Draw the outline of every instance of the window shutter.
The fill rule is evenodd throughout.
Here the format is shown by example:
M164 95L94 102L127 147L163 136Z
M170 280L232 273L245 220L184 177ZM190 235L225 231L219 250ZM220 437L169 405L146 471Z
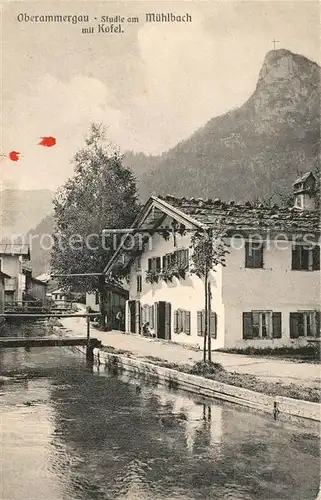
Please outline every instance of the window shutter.
M216 338L217 336L217 316L216 312L212 311L211 310L210 319L210 334L212 338Z
M272 316L273 330L272 332L273 338L281 338L282 336L282 313L280 312L273 312Z
M294 244L292 248L292 270L299 270L300 268L300 246Z
M202 320L202 311L197 311L197 334L198 336L202 336L203 335Z
M202 332L204 337L205 332L205 328L206 324L205 319L205 311L203 308L202 313Z
M163 270L167 269L167 256L165 256L167 255L163 256L162 263L162 268Z
M253 255L251 247L249 242L245 242L245 267L249 268L253 267Z
M258 254L259 266L257 267L263 268L264 266L263 255L264 257L264 246L263 241L261 244L260 242L259 248L256 250Z
M316 311L316 334L315 336L319 338L321 336L320 327L320 311Z
M150 257L148 260L148 271L151 271L152 269L152 260Z
M313 248L313 270L320 270L320 247L319 245L315 245Z
M153 305L149 307L149 319L151 328L155 329L154 328L154 307Z
M184 251L184 255L186 267L187 269L189 266L189 249L185 249Z
M179 333L179 327L178 323L179 317L179 312L180 311L176 310L174 312L174 331L175 333Z
M300 313L290 313L290 338L298 338L299 336L299 330L298 326Z
M190 326L190 311L184 311L184 330L185 334L190 335L191 331Z
M251 312L243 312L243 339L251 339L253 338L252 325L252 316Z
M183 329L182 314L182 310L179 309L178 312L178 333L181 333Z

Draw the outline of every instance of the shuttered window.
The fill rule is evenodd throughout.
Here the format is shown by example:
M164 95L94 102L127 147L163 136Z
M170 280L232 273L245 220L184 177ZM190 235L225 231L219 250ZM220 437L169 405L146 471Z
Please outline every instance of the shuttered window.
M149 273L151 271L160 272L161 270L161 258L159 257L154 257L149 259L148 260L148 269Z
M183 269L187 269L189 265L189 249L179 249L181 250L176 250L174 253L174 257L175 261L178 265L180 267Z
M142 276L140 275L139 274L136 278L136 287L137 293L141 293L142 291Z
M309 337L320 337L320 311L304 311L302 312L294 312L290 313L290 338Z
M281 312L259 311L252 311L250 312L243 312L243 339L247 339L282 338L282 316Z
M309 247L303 245L297 244L293 244L292 249L292 270L305 270L307 271L320 270L320 246L316 245Z
M246 242L245 245L245 267L248 268L263 268L263 246L264 248L263 242Z
M202 311L197 311L197 335L200 336L204 336L205 330L205 310L200 310ZM210 333L212 338L217 338L217 315L215 311L211 311L210 318Z
M176 333L180 333L184 332L185 334L190 335L191 333L190 311L179 309L174 311L174 332Z

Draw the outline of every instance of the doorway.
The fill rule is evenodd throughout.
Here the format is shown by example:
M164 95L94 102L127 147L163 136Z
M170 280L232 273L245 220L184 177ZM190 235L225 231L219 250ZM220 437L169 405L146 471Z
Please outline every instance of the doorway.
M171 340L171 303L163 301L159 301L161 302L156 303L156 318L157 338L159 338L167 340Z

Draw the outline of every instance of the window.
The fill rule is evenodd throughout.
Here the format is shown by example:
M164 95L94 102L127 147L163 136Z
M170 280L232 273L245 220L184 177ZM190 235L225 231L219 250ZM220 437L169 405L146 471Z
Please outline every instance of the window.
M198 336L204 336L205 330L205 310L200 310L202 311L197 311L197 332ZM210 323L210 333L212 338L217 338L217 316L216 312L212 311L211 310Z
M180 333L184 332L185 334L190 335L191 334L190 319L190 311L188 311L179 309L175 311L174 312L174 332L176 333Z
M261 311L253 311L249 312L243 312L243 339L277 338L282 338L282 319L281 312Z
M290 338L309 337L320 337L320 311L304 311L302 312L296 312L290 313Z
M189 265L189 249L182 249L180 250L176 250L174 253L174 258L179 267L183 269L187 269Z
M137 293L141 293L142 291L142 276L140 275L139 274L136 278L136 287Z
M245 267L248 268L263 268L263 242L246 242L245 245Z
M148 272L154 271L155 272L160 272L161 270L161 258L159 257L154 257L149 259L148 260Z
M292 270L308 270L306 271L320 270L320 245L308 246L297 244L292 245Z
M137 271L141 271L141 256L138 256L135 261L135 270Z
M100 301L99 300L99 292L96 291L95 294L95 305L98 305Z

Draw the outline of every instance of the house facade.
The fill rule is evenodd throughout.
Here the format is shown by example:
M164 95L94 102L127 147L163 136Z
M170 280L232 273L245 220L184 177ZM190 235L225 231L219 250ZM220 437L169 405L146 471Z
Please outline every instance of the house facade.
M24 262L30 259L29 245L24 244L0 244L0 271L9 275L11 277L5 279L4 286L5 302L14 302L23 300L23 295L26 290L26 275L23 268Z
M208 274L211 287L211 301L210 328L212 349L229 348L298 346L306 344L308 339L320 336L320 216L310 199L307 207L302 203L291 208L267 207L257 204L247 203L243 205L215 200L178 198L170 197L151 197L136 220L126 240L119 247L105 269L106 274L120 267L127 268L129 273L129 299L126 303L126 332L142 333L142 325L148 323L155 331L157 337L177 342L199 346L203 345L205 310L205 294L204 279L194 273L192 236L196 231L212 229L216 235L219 230L228 249L225 266L220 264ZM129 248L130 238L134 244L134 252L125 251L125 247Z
M111 285L106 283L106 303L105 307L107 318L107 323L111 328L115 326L116 322L116 316L118 311L122 311L122 317L125 318L126 303L129 297L129 293L127 289L120 287ZM86 306L93 312L100 312L100 301L99 292L93 292L91 293L86 293ZM123 326L126 324L123 322Z

